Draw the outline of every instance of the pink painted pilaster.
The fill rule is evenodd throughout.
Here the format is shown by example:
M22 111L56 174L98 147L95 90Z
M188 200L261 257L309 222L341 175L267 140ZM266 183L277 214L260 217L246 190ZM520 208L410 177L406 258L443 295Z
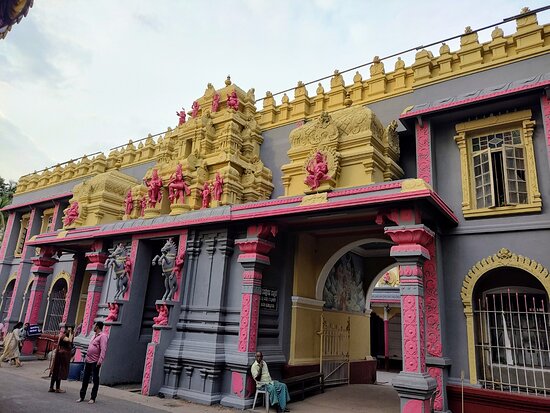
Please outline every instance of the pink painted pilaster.
M416 141L417 163L417 177L423 180L429 184L431 184L433 180L432 165L431 138L430 123L424 120L421 127L421 123L417 121L416 126Z
M547 95L543 95L541 98L541 109L543 118L543 122L546 140L547 146L547 152L549 163L550 161L550 97Z
M6 252L8 243L9 243L12 238L18 235L19 234L12 234L13 225L15 220L15 212L11 212L9 215L8 220L5 227L4 236L1 247L0 248L0 261L2 261L5 257Z
M429 357L442 359L443 355L443 351L441 335L441 323L439 307L438 281L437 272L436 249L436 239L435 237L428 243L427 247L430 257L424 264L423 270L424 274L424 287L426 320L426 328L427 332L426 339L427 353ZM443 411L444 407L445 391L442 380L443 374L443 365L431 366L428 369L429 374L435 379L438 384L434 405L435 411Z
M59 202L55 202L54 210L52 218L52 227L48 230L53 232L56 228L58 224L58 222L61 223L61 216L63 211L61 209L61 203Z
M22 296L21 295L18 290L19 287L24 265L26 265L22 259L18 267L16 282L14 286L13 296L7 313L6 319L11 321L15 300L16 302L16 297ZM22 252L21 257L23 258L27 257L28 253L28 249L27 242L31 238L32 228L33 227L36 214L36 208L32 208L29 220L29 228L26 235L25 239L25 243Z
M30 295L28 309L24 319L24 323L34 324L38 323L39 316L48 276L53 272L53 267L57 260L57 259L51 257L56 253L51 247L43 247L40 256L31 258L34 265L31 268L31 273L33 273L36 278L32 286ZM32 354L34 343L28 340L23 343L22 354Z
M273 239L277 233L276 226L259 224L249 227L247 234L247 238L236 240L235 243L239 248L241 252L238 259L244 269L242 281L242 292L241 315L238 348L238 352L255 352L257 344L257 334L259 314L259 307L261 291L262 272L264 268L270 265L270 261L268 254L275 245L267 239Z
M403 345L403 371L394 379L393 384L401 399L401 412L416 413L423 413L430 410L430 401L437 387L437 382L427 373L426 356L426 343L423 263L431 258L426 247L433 239L435 234L422 224L416 225L385 227L385 233L390 236L395 245L391 249L389 254L399 262Z
M84 316L82 324L82 329L81 334L86 336L90 332L93 326L95 317L96 317L100 301L106 271L105 262L107 258L107 254L102 252L90 252L85 254L85 255L89 262L86 267L86 271L90 272L90 278Z

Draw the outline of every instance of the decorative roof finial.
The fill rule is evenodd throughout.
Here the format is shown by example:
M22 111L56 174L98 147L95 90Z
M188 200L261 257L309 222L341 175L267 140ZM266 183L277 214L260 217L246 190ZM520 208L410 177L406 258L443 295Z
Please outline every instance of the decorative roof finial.
M531 11L529 7L523 7L520 12L520 14L525 14Z
M228 75L225 81L225 85L228 86L230 86L232 84L231 80L230 75Z
M472 28L470 27L472 26L466 26L464 32L464 34L468 34L473 32Z

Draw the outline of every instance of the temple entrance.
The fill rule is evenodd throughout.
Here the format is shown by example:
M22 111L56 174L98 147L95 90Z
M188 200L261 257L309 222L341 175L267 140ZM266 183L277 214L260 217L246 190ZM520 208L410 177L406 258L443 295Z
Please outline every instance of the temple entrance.
M382 238L356 239L349 235L339 238L333 237L310 239L306 238L299 244L305 248L307 243L309 257L300 248L295 259L295 274L293 298L293 319L289 367L289 371L323 371L328 384L375 384L377 366L384 366L385 357L384 346L384 323L378 324L378 311L383 318L384 309L388 304L393 324L400 321L396 317L399 312L399 284L383 286L391 291L393 300L385 302L380 300L389 298L378 293L377 283L385 283L384 275L389 272L398 278L398 271L394 259L389 256L391 242ZM392 325L391 347L400 347L400 326ZM313 262L320 269L317 276L311 274ZM313 298L303 297L308 290L316 292ZM393 357L400 363L400 351L395 350ZM312 275L305 275L306 270Z
M75 326L77 329L77 331L80 331L84 316L85 312L86 303L88 296L88 291L91 275L88 271L85 271L81 289L80 290L78 305L75 320Z

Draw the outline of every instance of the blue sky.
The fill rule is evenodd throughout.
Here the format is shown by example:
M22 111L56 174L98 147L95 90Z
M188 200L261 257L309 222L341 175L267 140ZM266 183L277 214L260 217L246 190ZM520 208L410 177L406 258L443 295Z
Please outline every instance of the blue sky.
M176 111L183 106L188 109L193 101L204 93L207 82L221 88L227 75L244 90L254 87L258 99L268 90L274 92L292 87L300 80L305 82L370 61L376 55L382 56L462 33L465 26L481 27L518 13L523 5L535 9L546 4L541 1L425 1L277 0L188 1L164 0L95 0L50 0L36 1L29 13L0 43L0 176L10 179L64 161L101 150L108 153L109 148L159 132L177 124ZM539 15L539 23L550 23L550 10ZM501 26L507 35L514 31L514 22ZM490 31L480 33L480 41L490 40ZM414 56L410 54L403 57L408 66L412 63ZM394 61L387 61L385 70L392 70ZM368 67L361 70L364 78L368 76ZM352 73L345 76L346 82L351 82ZM455 50L458 44L450 42L451 50ZM309 86L310 96L316 90Z

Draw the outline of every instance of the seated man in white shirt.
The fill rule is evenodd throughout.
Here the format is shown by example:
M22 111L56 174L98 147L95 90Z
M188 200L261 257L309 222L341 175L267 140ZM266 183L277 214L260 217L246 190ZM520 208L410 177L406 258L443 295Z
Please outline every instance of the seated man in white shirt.
M272 379L269 373L268 367L265 361L263 361L263 356L262 352L257 352L255 356L256 361L251 365L251 374L255 381L257 386L265 386L269 395L270 404L273 405L278 404L281 412L289 412L290 410L286 408L287 403L290 399L286 384L272 380Z

